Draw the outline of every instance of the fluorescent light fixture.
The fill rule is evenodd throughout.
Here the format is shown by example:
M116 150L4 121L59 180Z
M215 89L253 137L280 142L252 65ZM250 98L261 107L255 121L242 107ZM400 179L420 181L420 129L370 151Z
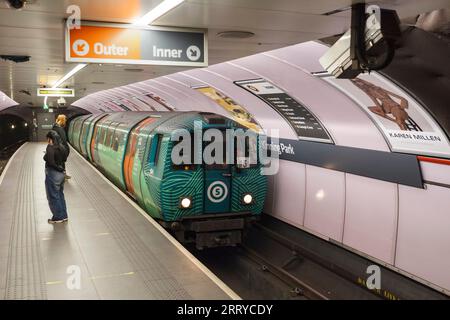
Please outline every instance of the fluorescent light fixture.
M52 88L56 88L58 87L68 80L85 67L88 65L86 64L79 64L75 67L64 76L55 83L52 87ZM45 97L44 101L44 105L47 105L48 97Z
M55 83L52 87L53 88L57 88L69 79L74 76L74 75L88 65L86 64L78 64L77 66L70 71L63 77Z
M157 19L164 15L184 2L184 0L164 0L157 6L142 17L135 22L134 25L139 26L146 26L151 24Z

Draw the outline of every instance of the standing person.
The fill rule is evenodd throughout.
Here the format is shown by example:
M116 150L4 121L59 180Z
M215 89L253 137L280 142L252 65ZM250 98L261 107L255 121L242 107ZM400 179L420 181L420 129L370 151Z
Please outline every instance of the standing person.
M53 224L68 222L67 208L64 193L64 187L65 177L63 164L64 152L62 144L59 142L60 138L56 132L52 130L47 135L47 139L48 143L44 160L46 164L45 169L46 176L45 183L47 197L50 209L54 217L48 220L48 223Z
M67 118L65 115L61 114L62 115L58 115L56 122L53 127L52 130L53 130L58 133L59 137L60 137L62 146L65 148L64 166L65 179L67 180L71 178L68 174L67 176L65 164L70 152L70 148L68 142L67 135L65 129L67 122Z

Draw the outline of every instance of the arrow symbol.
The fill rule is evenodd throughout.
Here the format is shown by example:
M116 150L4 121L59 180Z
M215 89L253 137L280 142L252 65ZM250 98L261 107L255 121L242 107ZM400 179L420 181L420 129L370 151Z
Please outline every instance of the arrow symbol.
M75 54L79 56L84 56L88 54L90 49L89 43L82 39L78 39L73 43L72 48Z
M193 45L188 48L187 48L186 52L187 56L190 61L197 61L200 59L201 55L202 52L201 52L200 48L194 45Z

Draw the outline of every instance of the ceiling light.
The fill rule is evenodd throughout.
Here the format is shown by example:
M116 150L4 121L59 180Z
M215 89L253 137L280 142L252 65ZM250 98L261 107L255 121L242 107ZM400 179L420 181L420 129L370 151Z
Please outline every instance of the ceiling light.
M79 64L75 67L64 76L55 83L52 87L53 88L57 88L72 77L78 72L88 65L86 64ZM48 97L45 97L44 102L44 106L46 106L47 105Z
M78 72L88 65L86 64L78 64L77 66L70 71L62 78L55 83L52 87L52 88L56 88L58 87L75 75Z
M157 6L135 22L133 24L136 26L146 26L151 24L156 20L184 2L184 0L164 0Z
M124 69L124 71L131 72L143 72L144 70L145 69L131 68L128 68Z
M244 39L252 37L256 35L252 32L246 31L224 31L218 33L217 36L221 38L227 38Z

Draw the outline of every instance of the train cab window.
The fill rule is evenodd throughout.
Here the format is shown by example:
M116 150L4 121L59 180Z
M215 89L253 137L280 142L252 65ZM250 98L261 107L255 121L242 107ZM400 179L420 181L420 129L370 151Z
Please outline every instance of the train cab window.
M257 144L257 140L256 135L253 139L253 137L246 136L244 140L235 138L234 148L235 148L234 156L235 154L235 163L238 169L246 169L251 168L257 166L258 153ZM244 142L244 145L241 143Z
M155 166L158 164L158 160L160 152L162 139L162 135L160 134L158 134L153 137L150 148L151 152L149 160L151 160L149 162Z
M186 152L189 152L189 160L187 161L182 161L181 164L177 164L173 163L172 166L174 170L182 170L186 171L191 170L195 170L196 167L195 162L195 147L194 142L193 144L194 138L192 134L191 133L191 138L190 149ZM185 154L185 150L181 149L179 152L178 156L184 159ZM181 137L179 141L175 141L174 144L174 148L180 144L183 143L183 137Z
M226 136L225 132L222 132L223 136L222 141L223 141L222 150L222 157L221 161L218 161L212 164L206 164L205 162L205 168L210 169L223 170L228 168L230 164L227 160L227 143ZM211 151L211 154L212 158L218 160L215 158L221 156L216 154L216 150L215 149ZM204 144L204 150L209 145L215 142L215 137L213 137L212 141Z

